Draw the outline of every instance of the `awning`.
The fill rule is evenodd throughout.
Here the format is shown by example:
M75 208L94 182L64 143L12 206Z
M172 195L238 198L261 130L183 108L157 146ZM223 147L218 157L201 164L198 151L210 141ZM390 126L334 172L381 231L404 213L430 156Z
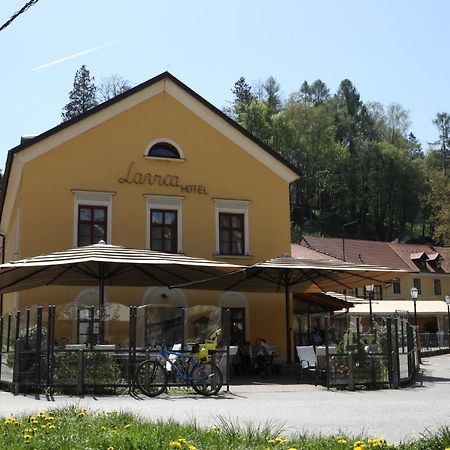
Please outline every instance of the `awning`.
M414 315L414 302L411 300L391 301L393 300L382 300L380 301L372 301L372 311L374 315L383 315L393 314L396 312L407 312ZM416 310L418 315L430 315L443 314L448 312L446 303L444 301L422 300L418 300L416 303ZM348 311L350 315L369 315L369 303L361 303L356 305Z

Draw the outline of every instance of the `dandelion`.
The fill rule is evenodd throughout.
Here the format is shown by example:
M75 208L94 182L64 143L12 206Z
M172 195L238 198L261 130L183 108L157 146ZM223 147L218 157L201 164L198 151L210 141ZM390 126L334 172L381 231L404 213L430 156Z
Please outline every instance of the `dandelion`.
M16 422L15 418L12 416L7 417L4 421L5 426L6 425L13 424Z
M197 450L196 446L191 444L188 446L188 450Z
M178 441L170 441L169 444L169 446L176 448L181 448L182 446L182 444Z
M356 450L365 450L365 446L361 446L360 445L356 446L355 448L355 445L353 449Z
M288 439L281 437L276 437L275 440L275 442L283 444L288 442Z
M32 437L31 435L27 434L26 433L23 437L24 442L27 443L31 441Z
M50 429L56 429L56 426L52 424L49 424L48 427Z

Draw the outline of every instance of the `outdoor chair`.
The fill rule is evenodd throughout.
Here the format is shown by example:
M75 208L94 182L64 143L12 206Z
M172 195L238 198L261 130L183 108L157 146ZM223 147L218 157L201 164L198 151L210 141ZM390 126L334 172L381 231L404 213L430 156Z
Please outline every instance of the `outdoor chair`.
M315 383L317 386L317 379L318 375L317 370L317 356L315 352L314 346L296 346L297 354L299 359L300 367L299 374L297 380L297 384L303 376L304 372L308 372L309 382L311 382L311 377L314 373L315 379Z

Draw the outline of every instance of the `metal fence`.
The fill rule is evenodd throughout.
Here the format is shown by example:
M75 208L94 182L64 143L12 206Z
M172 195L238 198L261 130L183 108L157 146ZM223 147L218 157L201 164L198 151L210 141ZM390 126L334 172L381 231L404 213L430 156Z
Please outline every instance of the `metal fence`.
M88 325L80 328L80 311L76 311L72 316L75 320L72 328L76 327L76 343L59 334L57 329L65 326L59 320L55 305L6 315L0 318L0 342L1 354L0 383L9 387L17 394L24 391L69 392L80 394L91 392L132 392L135 385L134 375L137 365L145 359L157 357L157 350L149 345L163 341L169 347L176 343L181 344L181 349L188 351L191 343L184 337L189 335L185 327L191 328L196 333L200 332L207 333L212 325L216 327L222 322L226 324L228 320L222 320L215 309L212 314L203 308L200 315L198 310L190 311L186 308L166 308L162 313L135 307L128 307L127 336L124 337L123 324L107 323L108 314L97 307L82 308L81 322ZM225 385L229 388L230 359L229 330L223 328L220 347L212 353L212 360L218 364L222 371ZM168 387L184 386L183 381L170 373ZM205 323L206 312L216 320L212 323ZM112 328L123 329L119 334L111 332ZM105 339L105 333L109 329L109 340ZM115 336L119 342L111 342ZM196 317L191 322L188 317Z
M377 321L370 332L363 333L360 320L356 318L356 321L336 343L326 343L324 355L318 357L318 369L323 383L329 386L345 386L352 390L358 385L371 387L386 386L397 388L402 384L410 382L419 365L419 349L416 329L408 323L407 319L398 317L388 318L377 317Z

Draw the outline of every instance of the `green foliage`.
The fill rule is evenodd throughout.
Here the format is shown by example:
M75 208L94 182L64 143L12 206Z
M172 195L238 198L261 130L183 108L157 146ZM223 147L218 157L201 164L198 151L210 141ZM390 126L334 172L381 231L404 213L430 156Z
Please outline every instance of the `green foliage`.
M261 426L252 425L242 426L220 418L216 426L209 429L202 429L194 422L181 424L173 421L149 421L128 413L114 411L94 414L88 410L70 407L64 409L43 411L33 416L14 417L10 416L0 420L0 448L8 449L61 450L65 449L116 450L148 449L217 450L221 449L240 450L250 449L259 450L295 450L306 449L310 450L391 449L414 450L444 449L450 445L450 432L448 427L444 427L434 434L426 433L421 439L396 445L385 441L383 437L368 438L363 435L358 436L340 435L326 436L299 434L288 437L280 426L269 424Z
M291 220L306 233L341 237L343 224L357 220L354 227L347 229L347 236L385 240L414 238L418 231L424 234L426 230L425 224L430 218L431 208L426 195L429 189L427 166L421 147L410 130L409 112L396 102L386 106L373 102L364 103L358 91L350 80L342 80L334 96L323 81L303 82L298 91L291 94L285 102L279 95L280 87L273 77L253 88L241 76L232 90L234 97L229 113L240 124L279 153L302 172L301 179L291 185ZM433 159L427 157L434 168L441 167L448 160L441 156L448 142L448 129L445 114L436 119L441 138ZM443 242L442 230L435 235ZM436 220L433 215L433 231Z
M111 354L107 352L93 351L83 351L85 372L84 378L85 384L110 384L115 385L124 383L120 366ZM73 384L77 383L79 351L68 351L66 352L56 352L54 363L54 384L60 383ZM102 388L92 389L96 392L102 391Z
M98 104L96 97L96 87L94 83L94 77L91 76L89 71L84 64L76 73L75 76L72 90L69 94L69 102L64 106L62 114L63 121L67 121L83 113L84 113Z

